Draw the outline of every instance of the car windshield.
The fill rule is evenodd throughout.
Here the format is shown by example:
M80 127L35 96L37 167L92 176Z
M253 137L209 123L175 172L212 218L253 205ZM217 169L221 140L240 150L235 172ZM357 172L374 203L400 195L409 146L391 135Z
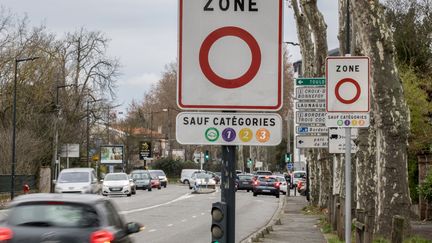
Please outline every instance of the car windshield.
M304 178L306 175L306 173L294 173L294 178Z
M276 179L272 177L259 177L258 180L262 182L276 182Z
M269 171L259 171L255 174L260 175L271 175L273 174Z
M107 181L115 181L124 180L128 180L128 178L126 174L109 174L105 176L104 180Z
M162 171L152 171L150 172L152 175L161 176L165 176L165 173Z
M132 173L132 178L135 179L141 180L142 179L149 179L150 177L148 173Z
M100 226L99 218L97 213L91 206L76 204L65 204L62 202L46 202L48 203L36 204L27 204L15 207L11 209L7 220L9 225L20 226L54 227L80 228L91 227L96 227Z
M277 180L281 182L285 182L286 181L284 177L278 177Z
M60 173L58 180L59 183L80 183L89 182L89 173L87 172L62 172L64 173Z
M196 173L195 176L198 180L199 179L211 178L212 176L211 174L203 173Z
M252 180L252 176L248 175L238 175L240 181L241 180Z

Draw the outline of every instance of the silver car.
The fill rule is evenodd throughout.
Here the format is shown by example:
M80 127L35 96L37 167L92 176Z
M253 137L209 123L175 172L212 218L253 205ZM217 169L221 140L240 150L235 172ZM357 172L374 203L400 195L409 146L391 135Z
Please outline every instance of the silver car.
M100 193L101 188L95 173L94 169L90 168L70 168L68 169L63 169L60 173L57 180L54 181L55 187L55 193L83 193L96 194Z
M102 189L102 195L106 196L107 195L127 195L129 198L132 194L132 191L129 179L127 174L125 173L109 173L104 177Z

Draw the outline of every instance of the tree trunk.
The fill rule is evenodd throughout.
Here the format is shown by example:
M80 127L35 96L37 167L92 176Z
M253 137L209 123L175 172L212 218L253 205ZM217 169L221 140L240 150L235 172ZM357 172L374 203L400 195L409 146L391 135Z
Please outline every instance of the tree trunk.
M358 0L351 2L352 8L362 11L353 11L353 23L358 31L357 35L362 53L370 58L372 94L375 98L371 108L375 122L374 127L376 134L376 153L375 159L377 163L377 183L374 187L377 191L376 232L382 236L390 237L392 217L397 214L403 216L407 224L405 228L409 233L409 219L410 201L408 188L407 163L407 146L409 130L409 112L404 98L402 84L397 71L394 60L394 50L392 34L385 20L385 15L382 7L377 0L373 1Z

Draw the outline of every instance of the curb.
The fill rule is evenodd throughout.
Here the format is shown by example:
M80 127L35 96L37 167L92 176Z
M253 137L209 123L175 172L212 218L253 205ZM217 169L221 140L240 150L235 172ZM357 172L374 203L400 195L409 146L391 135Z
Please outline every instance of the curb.
M283 212L282 208L283 210L286 201L286 197L285 195L281 197L280 198L278 208L275 212L272 217L267 223L267 224L248 236L241 240L240 239L240 243L250 243L259 242L259 238L264 238L265 235L270 233L273 229L273 225L281 225L281 221L280 216Z

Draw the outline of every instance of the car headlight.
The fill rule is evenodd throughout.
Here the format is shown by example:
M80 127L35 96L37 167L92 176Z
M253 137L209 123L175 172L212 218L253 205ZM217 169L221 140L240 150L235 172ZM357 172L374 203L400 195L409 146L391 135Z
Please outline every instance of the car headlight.
M55 192L61 192L62 190L62 188L57 186L55 188Z
M129 190L130 187L129 186L125 186L124 185L123 190Z

